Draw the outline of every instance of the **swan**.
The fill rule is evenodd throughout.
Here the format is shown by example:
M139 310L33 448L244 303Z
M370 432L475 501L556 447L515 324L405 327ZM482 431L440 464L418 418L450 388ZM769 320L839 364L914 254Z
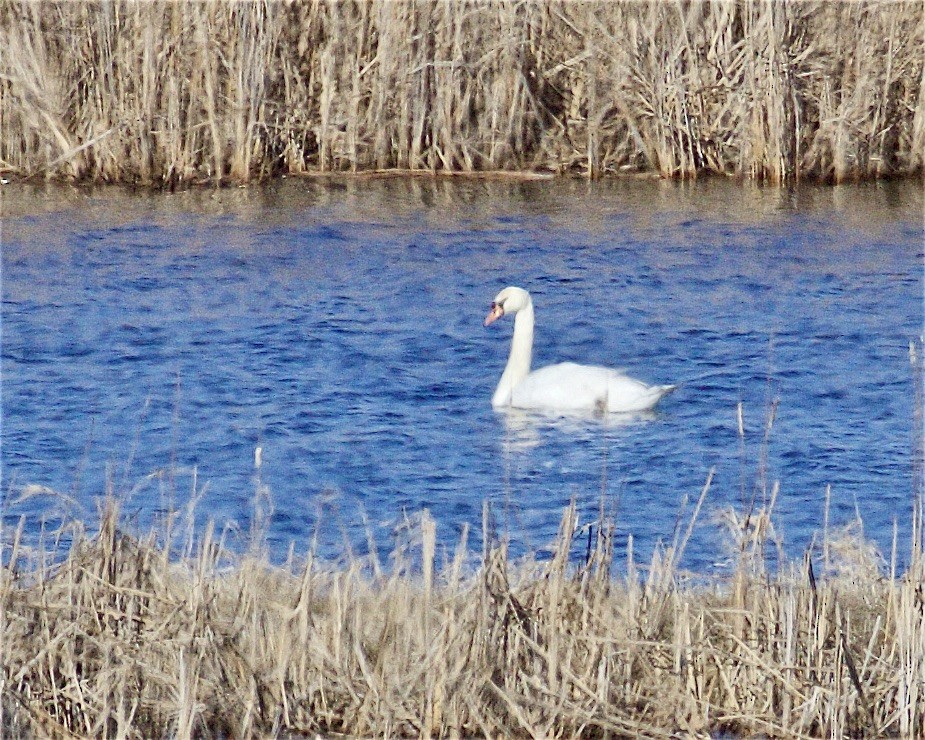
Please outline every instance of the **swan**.
M647 385L610 368L584 365L567 362L547 366L531 372L531 366L534 331L534 311L531 296L525 289L511 286L496 294L484 323L486 327L507 314L514 315L514 328L509 358L492 398L492 406L497 409L509 407L564 412L642 412L652 409L661 398L675 389L674 385Z

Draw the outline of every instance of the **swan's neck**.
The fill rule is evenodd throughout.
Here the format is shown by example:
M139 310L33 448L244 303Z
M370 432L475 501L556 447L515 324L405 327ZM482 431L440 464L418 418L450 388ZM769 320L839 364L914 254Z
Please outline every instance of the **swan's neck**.
M514 387L524 379L530 372L532 357L532 349L534 334L534 310L531 302L527 306L516 313L514 319L514 329L510 353L507 364L492 399L492 406L497 407L510 405Z

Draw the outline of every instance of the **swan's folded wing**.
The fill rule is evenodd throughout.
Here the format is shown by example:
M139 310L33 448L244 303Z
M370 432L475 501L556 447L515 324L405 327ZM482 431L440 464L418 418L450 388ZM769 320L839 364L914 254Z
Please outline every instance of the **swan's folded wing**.
M560 411L585 411L634 412L651 409L671 388L670 386L649 386L609 368L568 363L562 363L542 368L531 373L513 389L511 405L518 408L531 409L548 409Z
M563 411L578 410L594 410L606 404L607 384L610 370L602 367L580 365L573 363L561 363L544 367L532 372L514 388L512 396L512 405L519 408L534 409L550 409Z

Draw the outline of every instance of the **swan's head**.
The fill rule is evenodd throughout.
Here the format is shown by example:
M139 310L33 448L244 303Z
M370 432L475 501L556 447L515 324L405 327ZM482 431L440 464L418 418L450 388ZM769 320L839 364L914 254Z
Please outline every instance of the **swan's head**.
M484 321L486 327L501 317L508 314L514 314L526 308L531 305L531 300L530 295L526 290L516 287L507 287L497 294L491 304L490 310Z

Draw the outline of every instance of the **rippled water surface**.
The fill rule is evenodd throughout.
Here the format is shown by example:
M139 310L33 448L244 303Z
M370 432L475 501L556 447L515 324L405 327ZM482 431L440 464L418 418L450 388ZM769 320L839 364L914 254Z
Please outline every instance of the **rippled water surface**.
M554 535L564 506L574 496L585 522L602 506L617 515L620 553L631 533L640 560L673 535L686 497L688 513L712 468L715 474L683 563L707 571L726 557L719 513L765 501L779 480L774 516L787 553L798 558L822 527L827 486L831 486L831 525L845 525L860 512L868 534L888 557L894 521L907 542L913 489L914 397L908 344L923 333L922 198L918 184L777 191L719 182L691 186L643 181L603 184L563 181L521 183L393 179L332 183L287 181L265 188L169 194L132 193L127 190L5 187L2 241L2 470L7 522L26 514L26 532L36 533L50 507L66 507L93 522L96 499L109 487L124 500L124 511L141 527L196 497L199 516L248 530L264 485L273 503L268 538L275 559L316 545L324 556L367 548L367 529L386 552L403 523L430 509L442 544L452 549L467 524L472 548L479 546L483 502L490 502L494 527L519 551L543 548ZM493 412L489 400L507 355L511 322L481 326L491 298L508 283L529 288L538 313L534 366L567 359L616 366L645 381L683 384L651 418L560 419Z

